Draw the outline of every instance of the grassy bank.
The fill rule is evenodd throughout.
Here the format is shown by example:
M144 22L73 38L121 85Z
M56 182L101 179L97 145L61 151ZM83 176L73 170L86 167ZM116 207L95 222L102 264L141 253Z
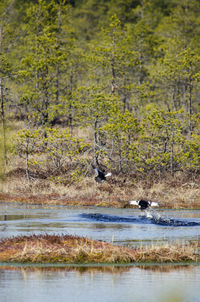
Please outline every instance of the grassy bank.
M49 179L34 179L31 181L27 181L22 171L14 171L11 176L7 176L5 180L1 181L0 188L0 201L7 201L28 203L43 204L81 205L88 206L96 206L115 207L120 208L129 207L128 201L141 198L158 202L160 207L165 208L179 209L196 208L200 208L200 187L191 181L185 182L171 177L166 180L160 180L156 179L150 182L146 181L135 181L134 179L130 179L123 183L120 177L113 175L107 182L100 184L96 183L93 174L81 181L68 184L55 183ZM65 178L69 178L66 174Z
M52 159L44 159L44 154L35 152L29 155L29 160L30 178L27 180L26 169L26 163L25 156L23 152L16 153L16 143L17 131L25 127L24 123L14 121L9 129L7 141L9 141L7 157L7 164L3 170L0 165L0 201L8 201L43 204L83 205L88 206L97 206L116 207L120 208L129 207L128 200L139 199L146 199L158 202L160 207L177 209L184 208L200 208L200 189L199 185L200 179L200 175L183 172L175 172L173 175L168 172L150 171L147 173L143 174L133 170L131 173L121 173L115 168L111 169L112 175L106 182L99 184L94 181L95 174L91 166L92 160L91 154L84 155L82 159L81 154L77 160L84 159L88 164L84 166L85 172L78 173L74 179L74 168L78 168L68 161L59 169L55 169L52 164ZM84 131L79 128L74 130L77 137L82 137L85 139L89 135L88 141L92 142L92 137L90 131Z
M30 236L26 236L4 239L0 241L0 262L43 263L123 263L146 262L157 262L161 263L170 262L200 261L200 256L199 252L200 242L193 244L186 244L182 245L178 244L168 245L157 245L149 247L130 248L113 245L105 242L93 240L87 238L68 235L61 236L53 235L34 235Z

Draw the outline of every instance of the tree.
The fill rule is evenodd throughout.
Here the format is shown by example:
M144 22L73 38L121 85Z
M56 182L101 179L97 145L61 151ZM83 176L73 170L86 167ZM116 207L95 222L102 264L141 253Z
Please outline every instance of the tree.
M19 155L21 157L25 159L25 172L27 180L29 181L31 180L30 165L30 156L38 151L38 146L40 146L42 144L37 141L41 141L41 129L36 129L32 130L28 129L24 129L18 133L16 140L16 144L14 148Z
M162 39L158 48L157 49L157 54L161 57L157 59L156 68L152 67L151 70L151 78L154 79L155 87L157 91L157 99L163 103L163 98L168 109L169 110L178 110L183 107L185 111L185 121L188 120L188 133L191 136L193 130L192 117L196 110L195 105L196 91L200 88L198 83L200 64L199 47L196 40L200 33L199 31L200 27L199 18L200 6L198 1L191 1L185 0L183 1L176 1L176 5L169 16L164 18L157 29L157 33Z
M107 27L103 28L97 40L91 41L90 46L90 54L89 58L90 62L89 66L92 71L91 77L96 81L96 85L102 89L106 93L111 93L116 95L120 100L120 104L123 111L129 108L129 103L131 94L132 84L132 78L137 67L137 55L133 48L131 44L131 37L128 33L126 27L123 27L119 19L115 16L113 16L110 23Z
M28 108L28 112L35 124L53 125L58 114L61 104L61 96L64 90L62 77L68 67L67 60L71 50L71 45L73 42L72 33L69 25L69 13L70 7L61 1L58 4L53 0L48 3L40 0L36 4L32 3L26 10L26 24L24 24L24 28L25 36L21 38L23 39L23 46L25 44L26 49L23 47L25 54L21 59L21 63L18 74L22 81L25 81L24 92L21 98L26 104Z
M106 155L110 164L114 167L117 167L118 172L131 172L132 166L138 164L138 151L137 136L140 131L140 127L137 118L133 116L134 115L127 110L121 114L119 111L112 114L106 124L101 127L100 131L103 132L106 139L106 143L105 148L106 152L104 156Z
M5 111L6 101L6 92L8 89L7 82L6 82L11 75L12 67L11 68L11 63L8 53L9 55L9 49L11 42L11 32L9 24L10 21L12 16L12 12L13 1L2 1L0 5L0 61L0 97L1 115L2 135L2 139L3 161L3 166L7 164L7 160L6 139L6 115Z
M65 174L67 170L72 170L72 177L76 178L81 177L87 164L86 160L84 158L84 153L90 149L90 145L80 138L76 138L70 135L69 131L46 127L45 129L46 137L43 136L44 129L41 127L37 129L24 129L18 132L14 149L17 154L24 159L25 165L25 174L28 181L36 177L48 178L49 174L53 180L56 180L56 176L60 177L60 175Z
M82 99L79 104L79 112L81 124L85 127L89 126L92 128L93 136L93 152L94 156L93 161L94 159L95 164L99 165L99 158L104 151L103 144L104 146L104 137L100 131L100 129L102 126L108 119L112 112L116 112L116 100L111 93L109 94L105 94L101 92L97 88L93 87L88 88L84 87L82 89Z
M181 155L180 145L184 144L184 136L183 134L186 128L181 121L180 116L183 115L183 110L175 111L167 111L163 109L158 109L158 106L153 105L153 106L148 105L148 110L144 119L142 123L142 130L139 139L140 152L140 156L143 157L144 170L168 171L172 174L176 171L180 170L179 162L179 158Z

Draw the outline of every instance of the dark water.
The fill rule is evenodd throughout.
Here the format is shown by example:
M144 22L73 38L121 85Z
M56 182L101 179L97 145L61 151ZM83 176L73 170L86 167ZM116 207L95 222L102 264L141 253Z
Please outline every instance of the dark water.
M200 222L196 221L189 221L188 219L184 219L180 220L162 216L156 212L146 211L148 212L144 212L143 216L135 217L129 216L131 217L116 216L98 213L90 214L90 213L79 215L82 217L89 220L104 222L128 223L139 224L152 224L166 226L177 227L177 226L181 227L196 226L200 226Z
M95 267L53 267L6 266L0 263L0 302L22 302L28 301L33 302L70 301L74 302L91 301L118 301L173 302L200 302L200 265L181 265L125 266L117 267L113 266ZM159 244L163 242L198 240L200 233L200 210L183 210L179 211L161 210L151 213L142 213L137 209L117 209L53 206L46 207L4 203L0 205L0 238L15 236L46 233L51 234L73 234L123 245Z

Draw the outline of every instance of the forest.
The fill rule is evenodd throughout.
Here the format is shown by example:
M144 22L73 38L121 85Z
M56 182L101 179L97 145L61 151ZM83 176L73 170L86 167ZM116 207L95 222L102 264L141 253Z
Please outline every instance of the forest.
M84 179L93 177L91 163L102 169L113 171L110 183L116 186L129 184L132 186L141 180L151 187L154 182L171 180L173 184L180 182L182 186L189 181L194 185L199 181L200 169L200 44L200 0L38 0L0 0L0 59L1 147L0 157L2 182L12 176L25 178L30 187L31 182L45 180L55 185L61 184L67 186L76 183L83 183Z

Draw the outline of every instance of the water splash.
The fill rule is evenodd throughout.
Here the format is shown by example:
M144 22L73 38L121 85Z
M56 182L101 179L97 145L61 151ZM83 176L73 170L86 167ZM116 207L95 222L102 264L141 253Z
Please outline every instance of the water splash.
M200 222L191 221L185 220L180 220L172 218L161 216L159 212L152 210L154 209L149 209L145 211L145 215L147 219L150 219L151 223L164 226L171 226L176 227L176 226L180 227L194 226L200 226Z
M129 216L115 216L106 214L96 213L86 213L80 214L81 217L87 220L92 220L97 222L118 223L130 223L145 224L149 224L149 223L158 225L163 226L181 227L194 226L200 226L200 222L191 221L174 219L174 218L163 217L157 212L153 210L147 210L143 212L143 214L137 217Z

